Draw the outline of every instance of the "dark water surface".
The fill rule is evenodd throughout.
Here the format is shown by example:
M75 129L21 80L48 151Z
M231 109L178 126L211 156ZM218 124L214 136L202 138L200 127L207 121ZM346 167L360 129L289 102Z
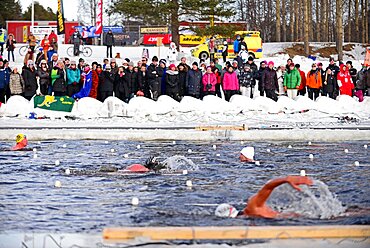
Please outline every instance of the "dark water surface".
M172 141L154 142L111 141L107 145L104 141L73 140L69 141L43 141L39 144L31 142L30 147L38 147L38 158L34 159L32 151L24 152L0 151L0 231L71 232L98 233L106 226L133 226L242 225L293 225L370 224L370 216L369 211L353 216L322 220L305 218L268 220L244 218L240 219L224 219L214 216L215 206L198 206L198 204L209 204L232 203L239 209L243 208L246 200L270 179L298 173L303 169L314 178L325 182L343 204L354 212L370 207L370 162L369 151L364 148L365 142L323 143L315 143L310 146L305 143L247 143L243 145L238 142L188 142L178 141L174 145ZM96 170L104 166L123 168L133 163L143 163L151 155L158 156L163 159L175 155L184 155L198 165L201 170L184 175L160 175L156 174L122 175L64 175L65 168ZM238 159L239 152L244 145L251 145L255 147L257 160L261 161L261 165L241 164ZM130 205L132 197L138 197L140 201L138 208ZM0 142L0 149L3 150L12 145L7 142ZM62 182L62 188L55 188L54 183L58 180ZM191 189L186 186L186 180L192 180L193 185ZM309 153L314 155L313 162L308 159ZM354 161L359 161L361 166L353 166ZM55 160L60 160L60 166L55 166ZM211 148L215 143L218 149ZM188 148L194 152L188 154ZM111 153L112 147L117 152ZM350 153L344 153L345 148ZM124 154L130 156L125 159ZM139 143L141 148L137 149Z

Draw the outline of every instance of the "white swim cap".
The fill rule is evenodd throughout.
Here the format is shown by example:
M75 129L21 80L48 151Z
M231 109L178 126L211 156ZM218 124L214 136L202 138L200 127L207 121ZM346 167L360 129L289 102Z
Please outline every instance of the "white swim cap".
M236 208L229 204L224 203L219 205L218 206L215 211L215 215L219 217L224 217L235 218L238 214L238 210L237 212Z
M251 159L253 160L254 158L254 147L246 147L244 148L239 152L246 157L246 158Z

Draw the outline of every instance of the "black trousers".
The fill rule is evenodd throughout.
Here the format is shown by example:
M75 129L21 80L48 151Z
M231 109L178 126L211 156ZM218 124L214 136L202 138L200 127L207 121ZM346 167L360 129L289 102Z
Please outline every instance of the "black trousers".
M111 96L113 96L113 91L101 91L100 94L100 99L103 103L105 100L105 99Z
M77 56L79 55L79 44L74 44L74 55Z
M238 92L240 91L232 90L225 90L224 93L226 102L227 101L229 101L233 95L240 93Z
M267 97L275 101L279 100L278 99L277 96L275 92L275 90L273 90L265 89L266 94L266 98Z
M78 84L74 85L73 84L69 84L68 86L67 84L67 95L70 97L75 94L79 92L80 90L80 88Z
M5 103L5 99L6 89L4 88L2 89L0 89L0 101L1 103Z
M309 88L308 86L308 95L311 100L317 100L315 99L319 97L320 89Z
M4 47L4 43L0 43L0 55L3 56L3 52L4 50L3 45Z
M54 96L64 96L67 94L64 92L54 91Z
M9 51L8 49L8 61L10 61L10 53L12 56L12 61L14 62L15 61L14 56L14 51Z
M106 52L107 58L112 58L112 45L107 45L107 51Z

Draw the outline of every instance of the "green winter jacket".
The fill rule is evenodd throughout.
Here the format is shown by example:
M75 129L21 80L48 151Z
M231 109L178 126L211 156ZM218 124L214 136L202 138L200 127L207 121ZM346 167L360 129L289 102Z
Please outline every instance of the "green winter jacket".
M301 81L301 77L299 72L296 67L289 73L285 73L284 78L284 86L288 88L286 89L296 89L297 86L299 86Z

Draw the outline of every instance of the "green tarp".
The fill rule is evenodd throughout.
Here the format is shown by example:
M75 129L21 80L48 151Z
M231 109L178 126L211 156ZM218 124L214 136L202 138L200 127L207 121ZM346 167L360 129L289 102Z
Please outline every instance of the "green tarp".
M73 98L66 96L51 96L48 95L44 96L35 96L34 99L34 108L40 108L49 110L58 111L71 112L75 101Z

